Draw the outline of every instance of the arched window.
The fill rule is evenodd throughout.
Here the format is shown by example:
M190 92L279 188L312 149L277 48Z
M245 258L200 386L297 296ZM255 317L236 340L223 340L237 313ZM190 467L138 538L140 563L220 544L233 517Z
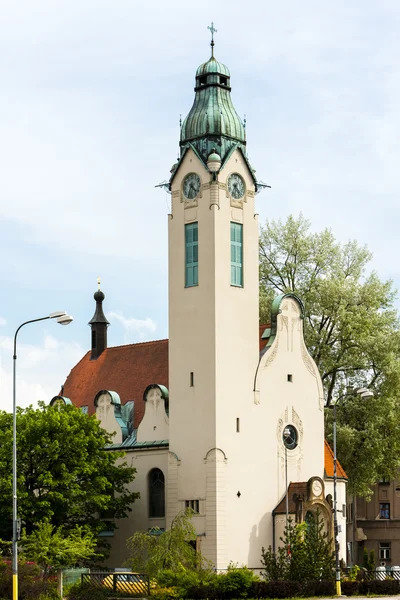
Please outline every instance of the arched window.
M149 491L149 518L160 518L165 516L165 481L163 472L160 469L156 468L151 470L148 477Z

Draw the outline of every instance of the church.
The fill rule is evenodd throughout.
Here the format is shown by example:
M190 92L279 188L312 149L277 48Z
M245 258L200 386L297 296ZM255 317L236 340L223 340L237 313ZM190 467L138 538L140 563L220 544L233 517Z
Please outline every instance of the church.
M230 562L260 568L261 547L277 547L288 516L299 522L318 510L332 536L333 453L324 439L324 397L320 374L305 345L303 334L304 309L301 300L291 293L276 298L272 306L270 325L259 328L258 220L255 203L257 193L266 186L258 182L247 155L245 126L235 110L231 96L230 69L215 58L213 38L210 58L196 70L193 106L181 125L179 161L172 167L168 187L173 202L168 220L169 339L114 347L107 346L108 321L103 311L104 293L99 289L95 294L95 312L89 323L91 330L91 349L70 372L61 391L50 403L69 402L98 417L103 427L113 434L113 443L104 451L125 450L127 463L138 470L131 489L141 493L128 519L119 522L116 531L103 533L112 545L109 567L121 566L127 557L126 541L136 530L166 529L180 511L191 507L197 535L196 548L219 569L226 569ZM337 485L340 557L346 559L345 519L346 475L338 464Z

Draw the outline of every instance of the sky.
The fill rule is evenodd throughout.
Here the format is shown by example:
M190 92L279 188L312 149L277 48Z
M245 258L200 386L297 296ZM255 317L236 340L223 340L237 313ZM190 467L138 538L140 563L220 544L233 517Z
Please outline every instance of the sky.
M400 3L396 0L338 0L326 4L317 0L203 0L201 4L182 0L34 0L2 0L0 7L0 385L0 409L12 410L12 339L19 324L64 309L75 318L67 328L49 320L24 326L17 336L17 402L20 407L56 396L72 367L90 348L90 330L87 324L93 314L97 277L101 277L110 346L167 337L167 224L170 196L155 185L168 179L179 150L179 117L184 118L192 106L195 69L210 57L208 24L215 23L215 56L231 70L232 98L237 111L247 122L247 149L258 178L272 187L256 196L261 223L303 213L315 232L329 226L338 240L356 239L373 251L372 266L383 280L390 278L400 287L400 267L398 262L400 131Z

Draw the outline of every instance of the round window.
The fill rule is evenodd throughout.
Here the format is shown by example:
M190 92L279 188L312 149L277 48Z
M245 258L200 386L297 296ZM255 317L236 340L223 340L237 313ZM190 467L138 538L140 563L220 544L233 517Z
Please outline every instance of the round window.
M283 433L283 442L286 448L291 450L295 448L298 444L298 434L296 428L292 425L287 425L284 430Z

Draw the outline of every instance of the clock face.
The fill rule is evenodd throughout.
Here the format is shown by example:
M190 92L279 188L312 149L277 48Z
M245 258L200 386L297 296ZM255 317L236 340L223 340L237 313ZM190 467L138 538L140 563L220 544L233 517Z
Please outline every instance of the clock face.
M232 174L228 179L228 191L232 197L237 200L243 197L245 192L245 186L244 182L242 178L239 174Z
M314 495L316 496L320 496L322 492L322 485L320 481L318 480L314 480L312 484L312 490Z
M187 199L192 200L196 198L200 191L200 187L201 183L200 178L196 173L189 173L185 178L183 182L183 194Z

